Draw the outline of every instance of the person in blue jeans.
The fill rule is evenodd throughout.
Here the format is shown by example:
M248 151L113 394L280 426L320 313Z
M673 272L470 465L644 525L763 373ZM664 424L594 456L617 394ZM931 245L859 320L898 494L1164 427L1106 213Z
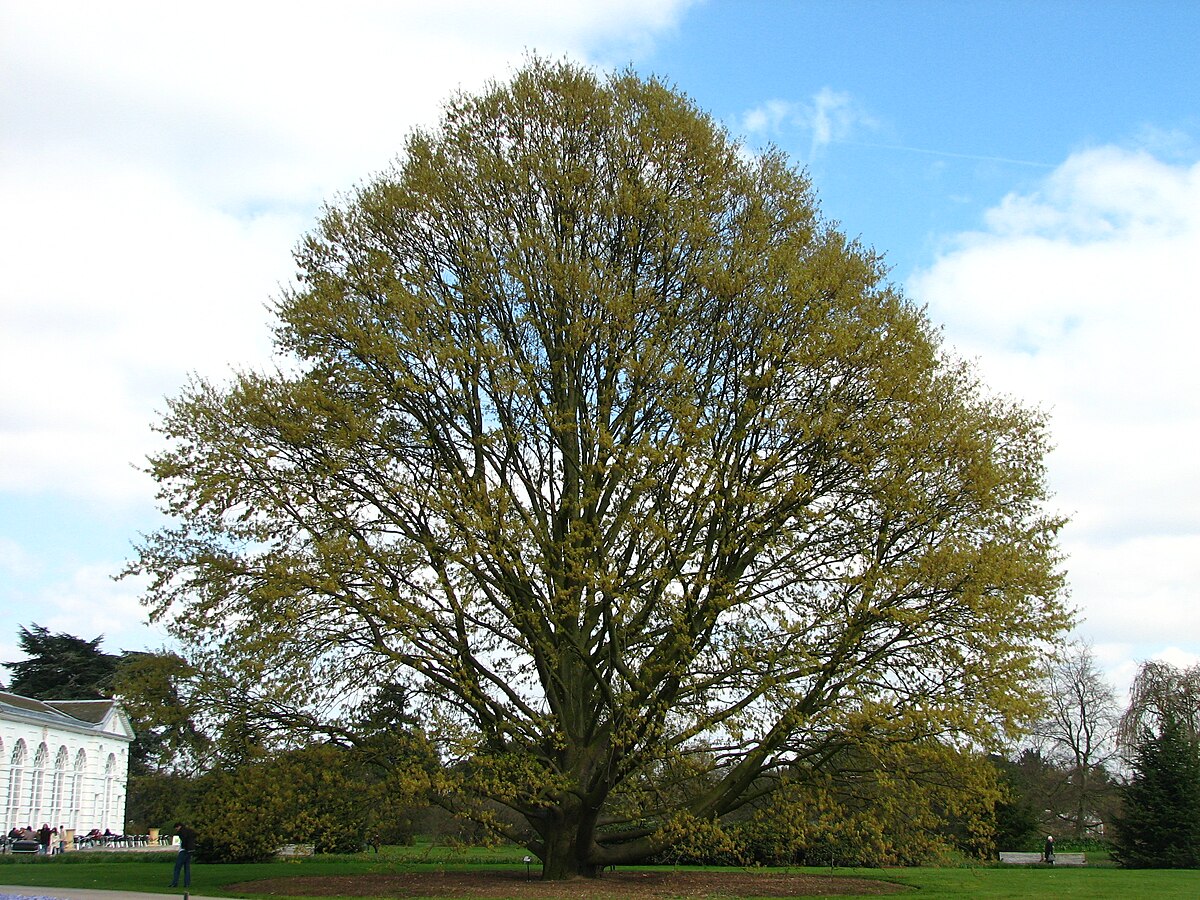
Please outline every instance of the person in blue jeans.
M179 839L179 850L176 858L171 887L178 887L181 870L184 878L183 883L185 888L190 886L190 864L195 845L196 834L194 830L182 822L175 823L174 830L176 835Z

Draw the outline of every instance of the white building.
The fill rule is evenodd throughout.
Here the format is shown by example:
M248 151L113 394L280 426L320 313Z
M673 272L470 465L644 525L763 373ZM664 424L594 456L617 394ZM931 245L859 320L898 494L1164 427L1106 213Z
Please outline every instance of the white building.
M114 700L78 701L40 701L0 691L0 834L7 834L13 827L38 829L43 823L84 834L94 828L123 834L130 744L134 737L128 718Z

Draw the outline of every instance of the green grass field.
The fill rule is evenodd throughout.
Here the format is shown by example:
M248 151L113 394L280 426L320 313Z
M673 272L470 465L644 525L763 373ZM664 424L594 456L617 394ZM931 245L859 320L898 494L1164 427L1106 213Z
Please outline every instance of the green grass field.
M1200 870L1123 870L1111 867L1065 868L981 866L876 870L866 869L837 869L833 874L885 879L912 887L913 892L893 896L912 896L932 900L944 898L1083 900L1142 898L1190 900L1200 899ZM237 865L193 865L192 891L204 895L248 898L256 895L227 891L223 885L263 878L305 874L319 875L417 871L436 872L467 867L522 867L523 851L515 848L451 848L420 845L410 848L388 848L381 854L308 858L303 860ZM51 859L0 857L0 885L42 886L109 889L165 893L171 872L174 854L99 854L77 853ZM828 875L830 869L812 869L803 871ZM271 900L284 900L276 894Z

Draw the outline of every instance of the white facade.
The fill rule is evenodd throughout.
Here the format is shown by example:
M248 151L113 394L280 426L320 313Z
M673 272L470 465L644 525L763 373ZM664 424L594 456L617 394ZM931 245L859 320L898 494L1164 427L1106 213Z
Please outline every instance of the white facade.
M28 826L36 830L44 823L82 835L94 828L123 834L130 744L135 736L127 718L115 701L40 701L0 691L0 834Z

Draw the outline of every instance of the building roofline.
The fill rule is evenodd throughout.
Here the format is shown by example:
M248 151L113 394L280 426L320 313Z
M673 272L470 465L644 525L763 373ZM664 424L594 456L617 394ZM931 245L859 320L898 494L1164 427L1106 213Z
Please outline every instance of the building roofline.
M74 732L109 738L130 743L134 738L128 718L115 700L69 701L43 701L0 690L0 715L8 719L37 725L57 727ZM119 732L105 730L104 726L111 717L106 713L97 722L81 719L55 707L55 703L72 704L107 704L116 715Z

